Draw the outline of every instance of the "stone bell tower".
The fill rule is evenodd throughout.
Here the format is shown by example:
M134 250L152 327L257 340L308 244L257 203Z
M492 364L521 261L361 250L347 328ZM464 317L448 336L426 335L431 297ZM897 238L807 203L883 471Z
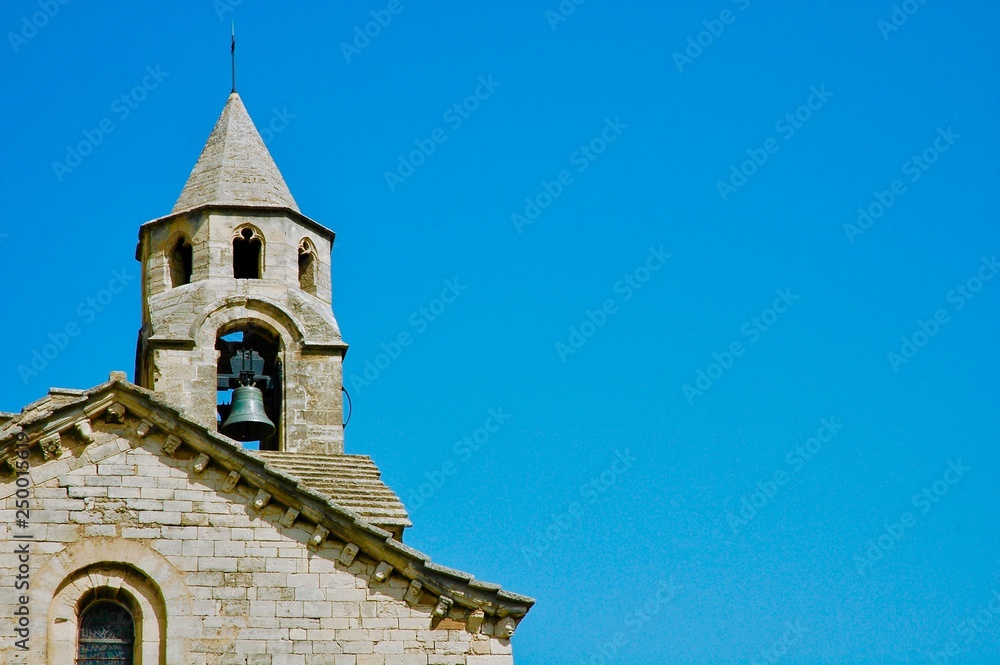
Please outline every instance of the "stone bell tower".
M137 350L135 382L160 394L205 425L216 426L226 415L233 355L251 349L261 363L256 385L262 389L265 411L277 430L259 444L262 450L334 454L343 454L342 361L347 350L332 312L330 259L334 233L301 213L237 93L232 93L170 215L142 225L135 257L142 265L142 321Z

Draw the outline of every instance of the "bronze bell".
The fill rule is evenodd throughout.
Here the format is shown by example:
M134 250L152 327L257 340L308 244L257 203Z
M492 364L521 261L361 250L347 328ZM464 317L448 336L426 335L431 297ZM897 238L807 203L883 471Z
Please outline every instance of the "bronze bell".
M232 407L228 417L222 426L222 433L240 442L261 441L272 435L275 431L275 426L265 413L262 391L254 386L243 386L233 390Z

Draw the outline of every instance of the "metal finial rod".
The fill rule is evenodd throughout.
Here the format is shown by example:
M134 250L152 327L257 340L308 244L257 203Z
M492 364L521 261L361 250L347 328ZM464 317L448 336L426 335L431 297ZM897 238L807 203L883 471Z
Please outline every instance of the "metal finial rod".
M235 52L236 48L235 29L235 24L233 20L232 27L231 52L232 66L232 92L236 93L236 63Z

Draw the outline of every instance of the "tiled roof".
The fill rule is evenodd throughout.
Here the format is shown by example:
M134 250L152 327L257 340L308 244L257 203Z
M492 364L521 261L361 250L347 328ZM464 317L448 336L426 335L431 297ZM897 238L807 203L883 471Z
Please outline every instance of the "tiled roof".
M412 526L406 511L398 496L381 480L381 473L370 457L362 455L327 455L261 451L257 454L276 469L298 478L307 486L330 497L335 503L351 509L372 523L385 528L395 528Z

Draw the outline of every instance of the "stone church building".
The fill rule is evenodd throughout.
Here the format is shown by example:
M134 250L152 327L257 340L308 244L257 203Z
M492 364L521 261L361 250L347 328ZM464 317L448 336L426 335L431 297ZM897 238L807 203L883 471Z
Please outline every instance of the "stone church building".
M342 365L347 348L332 312L330 256L335 233L302 214L235 91L228 101L171 214L140 226L136 258L141 263L142 317L133 385L121 371L89 390L55 389L17 414L0 412L0 664L58 665L512 665L511 637L534 601L435 562L403 543L408 513L369 457L344 452ZM239 441L259 441L259 451L246 448Z

